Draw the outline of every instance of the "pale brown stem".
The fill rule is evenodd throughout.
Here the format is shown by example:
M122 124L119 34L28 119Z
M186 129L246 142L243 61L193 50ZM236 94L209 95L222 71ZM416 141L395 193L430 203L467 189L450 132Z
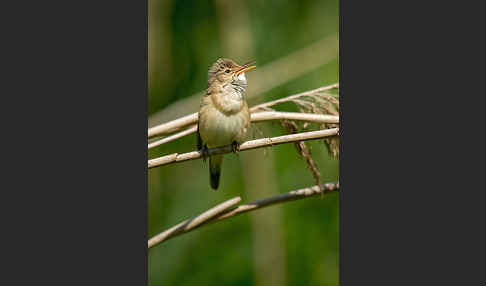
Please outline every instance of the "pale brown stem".
M275 145L317 139L338 135L339 128L334 128L328 129L300 133L269 138L265 138L244 142L239 146L239 150L242 151L265 147ZM159 166L191 160L202 158L202 152L198 151L193 151L181 154L175 153L153 159L148 161L148 169ZM233 146L231 145L221 147L208 149L208 156L229 153L233 151Z
M251 122L258 122L270 120L281 120L285 119L290 120L305 121L317 123L339 123L339 116L323 114L289 112L267 111L262 112L256 112L251 114ZM148 145L148 149L164 144L182 137L193 133L197 131L197 125L192 125L187 129L172 135L159 140L153 142ZM196 120L197 123L197 117Z
M323 114L308 113L290 112L269 111L257 112L251 114L251 122L257 122L271 120L281 120L285 119L290 120L305 121L317 123L339 123L339 116Z
M189 128L185 130L172 135L156 141L152 142L153 143L148 144L148 149L150 149L163 144L177 139L196 132L197 130L197 125L194 125Z
M166 134L178 131L183 128L189 125L196 123L198 119L198 113L195 113L188 115L172 121L153 127L148 129L148 137L149 139L154 137L160 135Z
M241 201L241 197L235 197L210 209L196 217L182 222L163 232L151 238L148 242L148 249L172 237L176 236L181 233L187 232L196 227L220 214L224 211Z
M148 249L160 243L178 235L194 230L201 226L218 221L244 213L276 204L291 201L302 199L339 190L339 182L321 184L321 188L317 185L310 187L297 190L245 204L232 209L228 208L239 202L239 197L232 199L209 210L195 218L184 221L161 233L151 238L148 242ZM197 219L198 219L198 223L190 223Z

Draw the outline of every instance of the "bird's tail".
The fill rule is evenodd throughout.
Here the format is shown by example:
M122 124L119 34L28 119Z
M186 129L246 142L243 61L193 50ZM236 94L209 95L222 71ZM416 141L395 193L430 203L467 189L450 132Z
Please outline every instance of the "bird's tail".
M221 166L223 158L223 155L214 155L209 158L209 165L210 179L210 183L211 187L215 190L217 190L219 185L221 170Z

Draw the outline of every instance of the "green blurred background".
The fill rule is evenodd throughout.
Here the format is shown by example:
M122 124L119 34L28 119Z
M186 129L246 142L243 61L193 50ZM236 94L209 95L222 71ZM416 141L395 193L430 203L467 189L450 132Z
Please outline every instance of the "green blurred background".
M251 105L339 82L338 38L339 20L338 1L255 1L183 1L149 0L149 84L148 99L149 127L198 111L200 94L207 86L207 69L220 57L230 58L240 63L257 60L257 69L248 73L248 101ZM149 250L148 273L149 285L338 285L339 226L339 195L333 192L322 199L318 197L282 204L238 216L215 224L209 225L170 240ZM232 154L226 155L223 164L220 187L217 192L210 189L207 163L197 160L150 169L148 173L148 238L233 197L241 196L243 203L314 185L314 179L304 160L300 158L292 143L269 148L242 152L237 156ZM322 142L309 141L313 157L321 174L321 182L338 181L338 160L329 156ZM196 139L194 134L149 150L149 158L177 152L187 152L195 149ZM249 138L276 136L286 133L277 121L253 124ZM275 107L279 110L296 111L294 106L289 104Z

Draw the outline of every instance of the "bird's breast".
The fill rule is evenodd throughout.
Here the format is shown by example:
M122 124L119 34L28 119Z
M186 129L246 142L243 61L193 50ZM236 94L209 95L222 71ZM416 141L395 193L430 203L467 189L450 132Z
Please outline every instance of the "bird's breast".
M234 91L231 87L231 91L227 91L220 93L211 94L210 99L215 107L224 114L229 115L235 114L241 111L246 104L243 95L244 91L240 92Z
M234 141L240 143L244 141L249 127L250 120L250 116L247 105L243 102L244 107L235 113L229 114L223 112L211 104L203 106L200 111L199 126L199 131L201 138L208 147L217 147L231 144Z

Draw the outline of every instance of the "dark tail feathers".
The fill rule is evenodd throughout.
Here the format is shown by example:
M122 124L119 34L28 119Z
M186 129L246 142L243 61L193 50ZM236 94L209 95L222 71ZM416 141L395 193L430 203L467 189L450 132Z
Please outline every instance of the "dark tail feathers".
M210 183L211 187L215 190L217 190L219 186L221 170L222 159L222 155L217 155L209 158Z

